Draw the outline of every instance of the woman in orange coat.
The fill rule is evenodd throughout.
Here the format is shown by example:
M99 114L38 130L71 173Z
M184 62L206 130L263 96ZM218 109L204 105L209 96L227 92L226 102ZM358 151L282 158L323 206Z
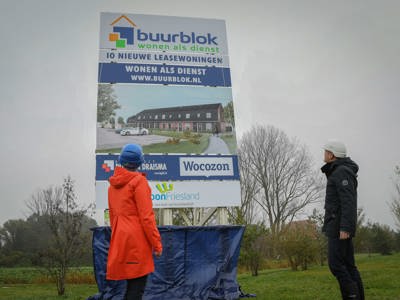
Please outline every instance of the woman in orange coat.
M110 179L110 185L108 193L108 201L110 216L110 222L112 231L107 264L107 280L127 280L127 285L126 300L141 299L143 294L148 274L154 271L154 263L152 253L159 257L162 252L161 238L156 225L152 204L151 195L151 190L146 179L145 174L137 172L137 168L143 163L143 154L140 146L133 144L129 144L124 146L120 155L119 161L122 167L116 167L114 174Z

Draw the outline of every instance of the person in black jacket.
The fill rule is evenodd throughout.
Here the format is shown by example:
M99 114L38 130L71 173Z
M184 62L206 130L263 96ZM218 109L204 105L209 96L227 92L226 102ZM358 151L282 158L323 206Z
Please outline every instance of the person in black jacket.
M327 176L327 181L325 201L325 214L323 228L322 230L328 238L328 262L330 270L339 282L341 293L343 299L364 299L364 290L361 278L358 270L355 264L354 253L354 249L352 239L355 235L357 218L357 179L358 165L348 157L346 157L346 147L341 141L330 140L324 147L324 161L326 164L320 169Z

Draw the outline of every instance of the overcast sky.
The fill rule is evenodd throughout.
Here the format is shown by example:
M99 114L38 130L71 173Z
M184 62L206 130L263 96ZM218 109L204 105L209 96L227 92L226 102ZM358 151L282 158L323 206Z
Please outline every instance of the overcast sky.
M8 219L24 217L25 203L36 190L60 183L68 173L76 180L77 194L82 203L94 202L97 75L100 12L112 12L165 15L222 19L226 21L237 129L239 137L256 123L276 126L308 146L315 160L315 169L322 165L322 146L328 138L342 139L347 145L349 154L360 166L359 179L359 206L364 207L368 220L393 226L394 221L387 204L391 199L393 189L391 181L394 166L400 163L399 151L400 105L400 1L267 1L171 1L41 0L1 0L0 5L0 74L1 94L0 109L1 164L0 187L1 194L0 225Z

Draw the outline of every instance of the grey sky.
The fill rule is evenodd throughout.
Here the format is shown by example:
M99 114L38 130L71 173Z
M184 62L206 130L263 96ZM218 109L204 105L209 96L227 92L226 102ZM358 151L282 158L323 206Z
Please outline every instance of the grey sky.
M347 144L350 156L360 164L359 205L365 208L368 219L393 226L393 219L386 203L391 199L392 185L390 179L395 165L400 163L398 152L400 148L399 130L400 92L400 23L399 18L400 2L396 1L204 1L108 1L104 0L68 1L40 0L33 1L3 0L0 4L0 75L1 85L0 122L2 169L0 180L1 199L0 224L8 219L23 217L24 203L36 189L59 183L68 173L76 180L79 199L85 203L94 201L96 110L99 17L100 11L226 19L237 129L239 136L256 123L274 125L308 145L318 168L322 163L321 145L329 138L340 138Z

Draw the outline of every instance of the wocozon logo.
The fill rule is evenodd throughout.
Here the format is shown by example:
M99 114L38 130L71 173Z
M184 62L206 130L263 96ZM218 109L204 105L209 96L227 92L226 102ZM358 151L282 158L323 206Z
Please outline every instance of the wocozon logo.
M144 44L140 44L149 42L154 43L180 43L181 45L175 45L173 50L195 50L193 46L189 49L184 45L190 44L214 47L219 45L217 41L218 37L210 33L198 34L200 33L190 32L190 33L182 31L170 33L171 32L149 32L139 28L135 29L137 26L134 22L125 15L121 15L110 24L112 27L112 32L108 35L108 40L115 43L116 48L125 48L129 45L133 45L138 44L138 47L143 49L150 48ZM128 26L122 26L122 24L128 24ZM170 48L167 44L164 48Z
M233 161L231 157L179 157L180 175L185 176L207 176L233 176L234 174Z

